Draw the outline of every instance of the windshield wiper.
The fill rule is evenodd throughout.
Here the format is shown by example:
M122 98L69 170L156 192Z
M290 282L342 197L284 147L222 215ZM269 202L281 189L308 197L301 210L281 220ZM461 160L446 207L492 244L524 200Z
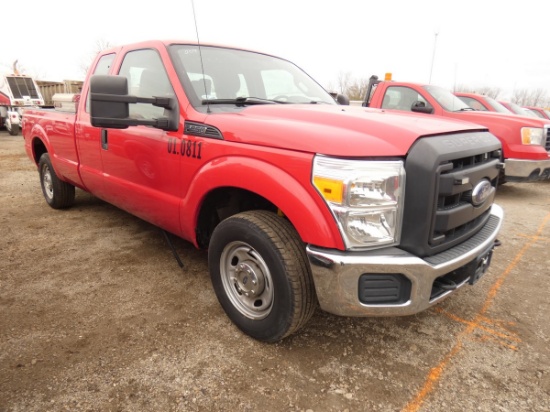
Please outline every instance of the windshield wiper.
M455 110L455 112L468 111L476 111L476 109L469 107L465 108L462 108L458 110Z
M286 102L272 100L255 97L239 97L234 99L212 99L202 100L202 105L209 104L234 104L238 106L252 105L269 104L286 104Z

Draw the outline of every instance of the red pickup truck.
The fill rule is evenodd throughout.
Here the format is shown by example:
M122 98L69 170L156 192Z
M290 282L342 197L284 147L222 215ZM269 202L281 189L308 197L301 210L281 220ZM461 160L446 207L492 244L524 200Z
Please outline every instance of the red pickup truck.
M500 183L533 181L550 179L550 121L511 114L475 110L448 90L437 86L409 82L379 81L377 76L371 76L365 100L362 105L367 107L432 114L441 117L463 120L484 126L501 141L503 150L503 161L505 166L500 177Z
M453 92L457 97L469 106L476 110L496 112L507 114L512 114L514 113L507 108L498 101L488 96L478 94L474 93L462 92Z
M550 110L539 107L533 106L524 106L524 108L530 111L536 115L536 116L541 118L544 119L550 119Z
M456 96L475 110L490 111L510 114L513 112L500 102L490 97L474 93L464 92L453 92ZM537 117L545 120L550 119L550 111L543 108L531 106L523 106L522 109L526 110L528 117ZM514 114L518 115L520 114L516 113Z
M415 314L444 299L465 284L474 284L488 268L504 212L494 201L499 172L501 144L487 129L464 122L341 105L298 67L280 58L235 48L180 42L151 41L105 50L97 56L85 81L75 114L44 109L26 110L22 121L27 156L37 165L44 198L52 208L67 208L74 202L76 186L206 250L213 289L230 319L243 331L258 340L275 342L302 328L317 308L342 316L387 316Z

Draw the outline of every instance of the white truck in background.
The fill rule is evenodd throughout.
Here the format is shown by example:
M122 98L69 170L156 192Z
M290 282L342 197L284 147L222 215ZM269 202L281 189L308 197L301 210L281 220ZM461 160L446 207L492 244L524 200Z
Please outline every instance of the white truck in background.
M8 131L10 135L18 135L20 128L22 114L24 109L30 107L44 106L44 100L38 87L34 79L28 75L19 74L14 63L14 73L5 75L0 75L0 127L5 127Z

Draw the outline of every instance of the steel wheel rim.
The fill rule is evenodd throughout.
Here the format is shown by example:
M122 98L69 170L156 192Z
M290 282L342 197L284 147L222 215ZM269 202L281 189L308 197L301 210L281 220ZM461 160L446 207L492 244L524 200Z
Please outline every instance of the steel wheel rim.
M224 249L220 258L220 271L223 287L227 296L235 308L244 316L253 320L263 319L270 314L273 304L274 294L272 278L268 266L258 252L245 242L236 241L228 244Z
M44 192L48 199L53 199L54 194L53 193L53 185L51 173L49 167L46 165L44 165L43 170L43 184Z

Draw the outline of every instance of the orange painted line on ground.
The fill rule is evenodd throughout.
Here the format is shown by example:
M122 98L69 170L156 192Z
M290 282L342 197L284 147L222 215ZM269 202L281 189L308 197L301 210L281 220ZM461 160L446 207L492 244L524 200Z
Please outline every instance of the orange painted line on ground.
M492 303L498 291L509 274L512 271L528 249L541 238L542 231L550 219L550 214L547 214L534 236L530 237L530 241L524 245L524 246L516 256L512 262L508 266L503 273L497 280L489 292L486 300L484 305L480 311L479 315L485 314Z
M538 241L543 230L550 219L549 213L538 228L536 234L530 238L530 241L525 244L505 270L497 279L488 293L484 304L475 317L473 321L468 322L466 328L457 336L455 344L439 364L431 369L423 385L411 401L410 400L401 412L414 412L418 411L425 400L434 390L434 386L439 380L446 367L454 357L463 347L463 339L469 335L480 326L480 322L485 319L484 315L492 304L496 295L501 287L504 281L520 261L525 253L534 243Z
M539 240L540 240L545 242L550 241L550 238L542 236L539 236ZM530 235L522 234L517 234L518 237L527 238L531 238L534 236Z
M472 342L473 341L484 342L491 341L511 350L516 351L518 350L518 347L514 345L506 343L499 339L498 339L491 335L483 335L479 337L471 337Z
M444 310L437 308L436 312L440 313L449 318L457 322L462 323L468 325L472 325L477 328L486 333L497 337L502 339L506 339L520 343L521 339L514 333L504 329L508 333L503 333L496 330L492 328L489 328L480 324L474 324L474 322L466 320ZM487 323L487 318L483 317L479 317L479 322ZM490 324L495 324L491 322Z
M505 330L511 334L515 334L515 333L507 329L508 326L515 326L517 322L509 321L505 321L497 319L492 319L485 317L484 319L483 317L483 322L490 324L496 325L500 328L504 330Z

